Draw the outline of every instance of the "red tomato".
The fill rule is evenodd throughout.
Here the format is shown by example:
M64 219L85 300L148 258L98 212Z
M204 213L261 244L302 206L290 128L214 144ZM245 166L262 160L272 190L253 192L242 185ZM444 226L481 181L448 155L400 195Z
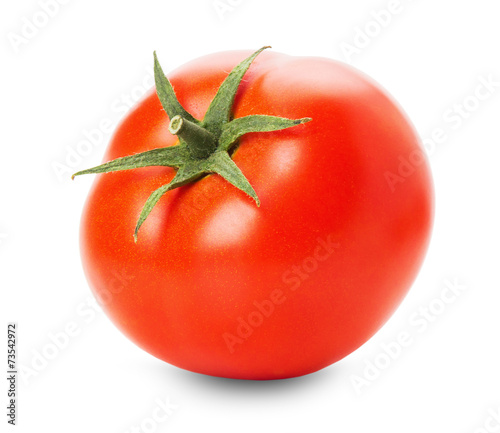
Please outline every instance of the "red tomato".
M164 194L142 226L137 244L132 235L143 205L153 191L173 179L176 170L169 167L149 167L98 175L85 205L81 226L81 252L85 271L92 290L115 325L135 343L154 356L179 367L203 374L242 379L281 379L308 374L336 362L363 344L385 323L406 295L421 265L429 242L433 210L433 194L430 170L415 131L399 107L375 82L343 63L321 58L298 58L266 51L259 55L246 72L233 105L234 119L258 113L296 119L310 116L313 121L285 130L244 134L232 158L258 194L260 205L215 173ZM131 111L116 130L103 161L177 144L178 139L168 131L169 120L154 90ZM224 78L249 52L237 51L210 55L191 62L168 75L182 106L197 119L202 119Z

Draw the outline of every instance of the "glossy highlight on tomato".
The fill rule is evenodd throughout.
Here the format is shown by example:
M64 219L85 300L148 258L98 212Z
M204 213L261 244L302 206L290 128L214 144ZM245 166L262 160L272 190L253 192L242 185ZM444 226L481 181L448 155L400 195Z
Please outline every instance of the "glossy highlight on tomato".
M380 86L358 71L342 63L323 58L295 57L264 50L253 60L237 89L230 120L258 114L296 120L293 127L242 134L228 154L255 192L255 198L214 171L162 194L137 230L139 217L152 193L173 180L179 168L168 166L145 166L97 175L85 205L81 223L81 257L90 287L115 325L140 347L161 360L190 371L222 377L261 380L288 378L311 373L338 361L366 342L388 319L406 295L420 268L429 242L433 215L433 191L430 170L415 130L399 106ZM179 136L154 89L120 123L106 151L103 162L179 144ZM167 76L180 103L195 120L202 120L228 73L252 53L244 50L211 54L184 65ZM420 162L410 175L394 184L387 173L397 173L402 160L418 154Z

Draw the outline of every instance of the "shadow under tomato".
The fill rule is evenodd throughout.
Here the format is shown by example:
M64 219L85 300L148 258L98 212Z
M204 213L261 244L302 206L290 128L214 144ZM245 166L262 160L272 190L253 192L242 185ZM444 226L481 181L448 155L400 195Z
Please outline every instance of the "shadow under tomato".
M195 373L167 365L168 371L163 370L168 377L166 382L175 382L175 385L181 385L180 381L187 387L195 387L222 393L227 393L236 394L241 393L246 395L250 394L273 393L280 394L285 392L302 390L313 387L315 388L326 383L330 387L334 385L339 377L342 377L340 365L333 365L316 372L298 377L285 379L271 380L253 380L233 379L211 376Z

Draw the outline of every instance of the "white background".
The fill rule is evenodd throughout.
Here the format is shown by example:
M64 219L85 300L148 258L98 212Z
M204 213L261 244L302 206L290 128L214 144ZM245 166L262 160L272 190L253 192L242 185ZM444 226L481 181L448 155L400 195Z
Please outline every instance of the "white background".
M1 122L0 135L0 252L1 320L18 322L19 362L32 372L19 377L18 432L90 432L162 432L307 432L492 432L500 429L500 291L499 276L500 46L499 5L497 0L403 0L385 27L373 23L378 11L388 8L390 1L321 1L221 0L218 5L234 5L217 12L214 0L186 1L68 0L46 20L38 0L3 1L0 25L2 35L0 79ZM256 49L268 44L278 51L294 55L317 55L350 62L382 84L405 109L425 141L438 129L445 135L439 144L426 141L436 187L436 216L431 246L420 275L396 314L369 342L337 364L312 375L284 381L250 382L213 378L186 372L156 359L131 344L100 311L91 313L91 296L80 265L78 242L79 217L93 176L70 182L69 172L59 177L54 167L65 164L71 150L104 120L119 121L125 98L139 98L149 84L153 50L157 50L166 72L206 53L231 49ZM71 172L100 163L109 133L90 152L70 168ZM386 364L383 346L395 341L401 332L408 332L412 342ZM448 283L462 288L461 295L442 309L441 293ZM161 410L157 398L176 406L165 420L150 421ZM482 79L492 82L487 98L479 102L474 95ZM438 312L416 327L414 320L429 304ZM59 334L61 348L53 354L51 338ZM377 372L364 370L374 361L385 367ZM354 375L368 380L362 387L352 385ZM2 402L6 401L7 380L1 380ZM358 45L354 54L346 55L345 44ZM460 119L445 117L467 106ZM75 335L64 340L60 334L69 328ZM28 21L36 20L39 29L29 29ZM365 41L359 31L372 33ZM7 418L2 415L2 432Z

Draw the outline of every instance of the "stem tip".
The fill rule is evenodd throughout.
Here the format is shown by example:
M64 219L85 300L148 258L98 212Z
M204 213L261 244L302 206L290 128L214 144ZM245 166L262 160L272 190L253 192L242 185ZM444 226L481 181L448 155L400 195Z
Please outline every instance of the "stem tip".
M177 135L179 133L183 126L184 122L181 116L179 115L175 115L171 120L168 128L169 130L173 135Z

